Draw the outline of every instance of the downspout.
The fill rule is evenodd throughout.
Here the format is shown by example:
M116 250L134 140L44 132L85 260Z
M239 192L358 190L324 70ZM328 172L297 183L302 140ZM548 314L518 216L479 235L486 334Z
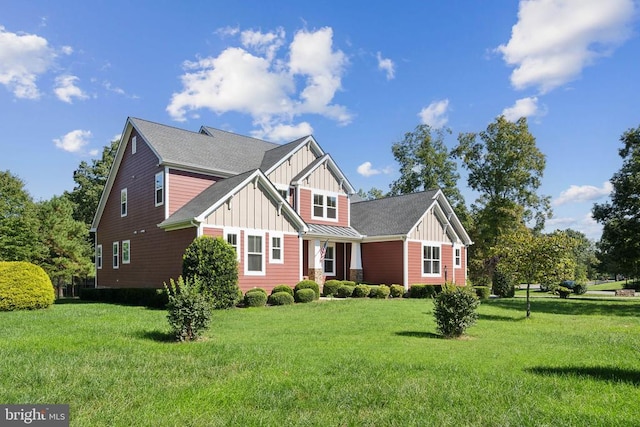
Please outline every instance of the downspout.
M97 228L94 234L94 269L95 273L94 282L94 288L97 288L98 278L98 272L96 254L98 243ZM104 259L104 255L101 255L103 259Z
M403 236L402 241L403 239L403 285L405 292L409 292L409 262L408 245L408 241L407 236Z

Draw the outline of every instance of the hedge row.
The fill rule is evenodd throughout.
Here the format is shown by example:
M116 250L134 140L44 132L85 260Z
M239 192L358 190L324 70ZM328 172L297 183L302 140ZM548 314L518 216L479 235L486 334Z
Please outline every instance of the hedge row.
M168 295L164 289L146 288L81 288L79 296L81 300L88 301L111 303L126 305L143 306L153 308L165 308L168 302Z

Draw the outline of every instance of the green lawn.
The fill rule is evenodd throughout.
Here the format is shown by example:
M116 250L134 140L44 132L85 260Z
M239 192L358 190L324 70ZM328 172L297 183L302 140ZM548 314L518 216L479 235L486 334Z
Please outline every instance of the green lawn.
M58 304L44 311L0 313L2 337L0 348L0 403L69 403L72 426L204 426L212 425L399 426L421 425L448 426L637 426L640 395L640 299L599 300L543 298L532 300L532 319L524 320L524 300L520 298L486 302L479 308L480 320L462 340L447 340L437 337L430 300L344 300L289 306L215 312L212 327L202 342L182 344L167 341L166 312L141 308L89 303Z

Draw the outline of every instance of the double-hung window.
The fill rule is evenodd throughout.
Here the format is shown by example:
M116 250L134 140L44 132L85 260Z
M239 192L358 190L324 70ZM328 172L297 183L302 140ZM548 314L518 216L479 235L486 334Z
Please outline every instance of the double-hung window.
M113 250L112 248L113 256L113 269L118 269L119 267L119 242L113 242Z
M284 257L283 250L284 240L283 235L275 234L272 233L270 236L271 245L270 249L271 253L270 262L273 263L283 263L283 255Z
M245 269L247 274L252 275L263 275L265 271L264 264L264 237L261 235L256 235L247 233L246 242L246 246Z
M232 246L236 252L238 261L240 260L240 249L239 242L240 230L236 229L225 229L224 237L228 244Z
M329 243L324 251L323 270L324 274L330 276L336 276L335 267L335 246L333 243Z
M120 201L121 211L120 210L121 217L123 217L127 216L128 210L128 205L127 188L125 188L121 190L121 197Z
M164 201L164 172L160 172L155 175L155 206L163 205Z
M103 249L102 245L97 245L96 248L96 256L95 260L96 268L98 269L102 269L103 257Z
M338 208L338 201L336 195L332 195L313 193L312 218L318 219L337 220L338 216L337 210Z
M125 264L129 264L130 262L130 240L126 240L122 242L122 263Z
M428 276L439 276L440 274L441 253L440 246L423 245L423 275Z
M457 247L455 248L454 249L454 264L457 268L461 267L461 248Z

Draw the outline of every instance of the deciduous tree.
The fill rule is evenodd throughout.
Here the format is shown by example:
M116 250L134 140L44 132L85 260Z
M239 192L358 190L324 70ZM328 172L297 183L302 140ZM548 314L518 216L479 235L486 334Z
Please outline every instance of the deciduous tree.
M492 252L498 260L499 269L515 278L518 283L526 283L526 317L530 318L530 284L555 282L574 279L575 263L573 255L575 240L571 239L566 233L558 232L549 235L539 234L527 229L520 230L501 236L499 244L492 248Z
M472 257L480 261L480 266L489 255L488 249L497 244L502 235L534 220L534 230L542 230L546 218L551 216L549 197L538 195L537 191L540 186L546 162L544 154L537 148L535 139L529 131L526 118L511 122L500 116L483 131L479 133L463 133L458 136L459 143L452 152L454 156L460 159L464 168L468 170L468 186L479 193L479 197L472 206L475 228L470 231L475 244L472 248ZM489 277L477 266L470 271L472 278Z
M619 273L632 277L638 277L640 270L640 215L640 126L623 133L620 139L624 146L618 151L624 162L620 170L614 174L610 181L613 187L610 201L602 204L595 204L592 211L594 219L603 226L603 232L600 240L597 245L598 256L606 270L611 273Z

